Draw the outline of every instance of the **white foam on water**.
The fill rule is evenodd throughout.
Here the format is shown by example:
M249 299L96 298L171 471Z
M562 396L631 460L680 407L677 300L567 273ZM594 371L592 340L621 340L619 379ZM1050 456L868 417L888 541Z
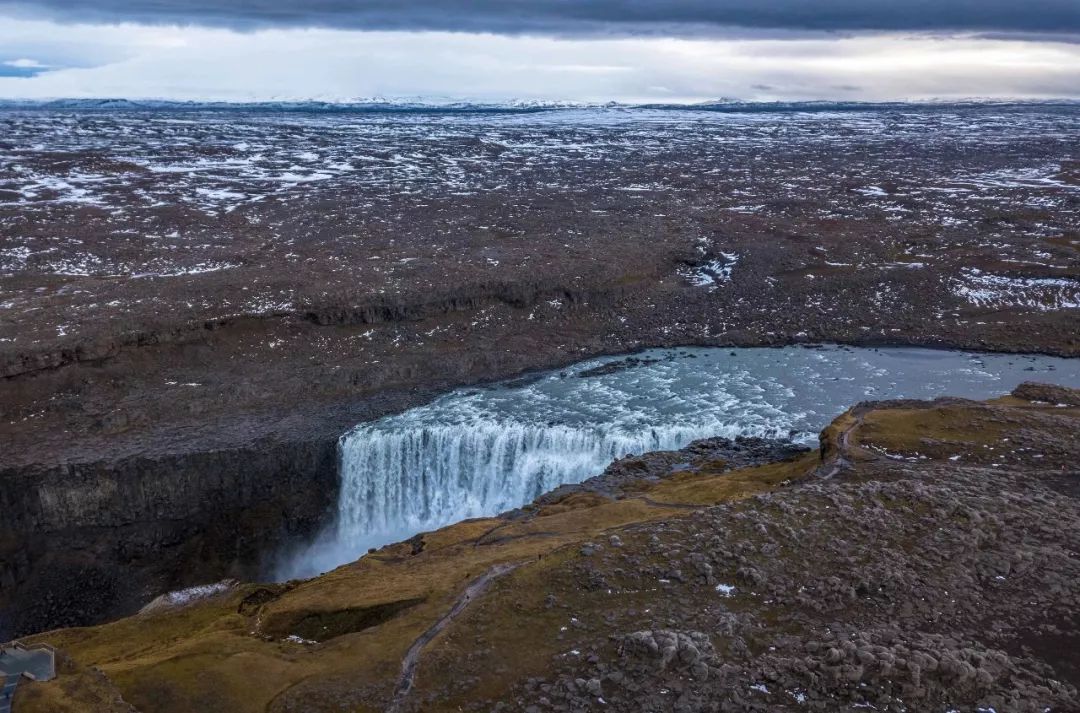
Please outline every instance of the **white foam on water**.
M358 557L367 550L467 518L489 516L521 506L561 484L578 482L602 472L611 461L629 454L682 448L697 438L741 435L786 438L814 446L820 429L855 402L879 398L926 398L947 395L983 398L1007 392L1023 380L1039 378L1080 386L1080 362L1046 357L971 354L916 349L790 348L778 349L686 349L645 351L636 366L591 376L589 370L618 359L593 360L519 384L457 390L419 408L355 427L339 439L341 481L337 518L318 543L291 560L279 573L283 578L312 575Z

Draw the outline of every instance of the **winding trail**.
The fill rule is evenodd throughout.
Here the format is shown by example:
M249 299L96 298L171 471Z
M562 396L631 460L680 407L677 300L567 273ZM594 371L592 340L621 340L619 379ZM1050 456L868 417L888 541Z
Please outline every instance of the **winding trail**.
M847 457L850 450L850 436L857 429L862 426L865 415L878 405L874 403L867 404L858 404L850 411L854 418L853 422L839 433L836 443L837 448L832 461L832 468L822 476L827 479L852 466L852 461Z
M406 652L402 662L401 672L393 696L386 709L386 713L401 713L404 703L412 689L416 669L421 655L425 647L456 618L461 615L475 597L480 596L492 581L520 567L524 562L497 564L469 583L450 609L415 640ZM852 434L863 425L865 416L875 410L900 407L909 407L931 408L946 403L961 401L957 399L937 399L928 403L906 400L862 402L851 409L852 421L836 436L836 449L829 462L823 463L817 471L823 478L830 478L853 465L853 455ZM706 507L700 504L659 502L647 496L634 498L652 507L675 509L698 510ZM502 523L490 529L478 539L483 540L509 523ZM529 533L547 536L555 533ZM880 456L868 453L872 460ZM490 542L477 542L480 546Z
M654 499L647 496L640 496L634 499L641 501L652 507L673 509L676 510L699 510L710 506L706 504L684 503L673 503L654 500Z
M832 467L827 472L821 473L829 464L824 462L817 471L824 478L830 478L853 465L853 452L857 447L863 459L882 460L884 456L851 444L851 435L863 425L865 417L872 412L898 408L928 410L947 405L966 404L978 404L969 400L952 397L942 397L928 401L907 399L861 402L855 405L850 411L853 421L838 434L836 441L836 451L831 460Z
M392 699L385 709L386 713L399 713L413 685L415 671L424 648L457 617L462 614L471 602L482 593L492 581L511 572L521 566L524 562L497 564L470 582L449 610L417 638L409 648L403 658L401 672Z

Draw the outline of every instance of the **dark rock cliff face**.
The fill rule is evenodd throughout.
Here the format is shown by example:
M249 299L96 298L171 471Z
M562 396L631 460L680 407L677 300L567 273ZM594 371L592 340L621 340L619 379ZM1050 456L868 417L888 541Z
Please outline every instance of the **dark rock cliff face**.
M577 484L564 484L536 499L534 505L553 504L574 493L598 493L606 497L621 498L640 490L644 483L654 483L678 473L708 469L715 473L792 459L806 452L810 449L790 441L739 436L734 439L718 437L697 440L676 451L655 451L623 457L614 461L600 474Z
M262 330L276 322L298 320L325 327L332 326L380 325L428 319L459 312L473 312L492 306L505 305L519 309L535 306L542 301L558 300L570 305L590 305L595 308L608 307L635 290L633 286L641 280L625 278L618 283L579 287L554 281L506 282L456 285L447 289L388 296L367 296L359 301L346 296L330 297L296 308L273 310L261 315L247 314L207 319L174 320L149 315L139 327L115 333L106 330L92 338L74 338L54 342L40 348L22 349L0 348L0 378L23 376L81 363L100 363L115 358L124 351L162 345L181 346L196 343L218 330Z
M51 627L85 625L132 612L161 591L232 576L255 577L262 573L267 553L314 534L331 514L337 491L336 443L335 439L270 444L181 455L35 468L8 468L0 473L0 640Z

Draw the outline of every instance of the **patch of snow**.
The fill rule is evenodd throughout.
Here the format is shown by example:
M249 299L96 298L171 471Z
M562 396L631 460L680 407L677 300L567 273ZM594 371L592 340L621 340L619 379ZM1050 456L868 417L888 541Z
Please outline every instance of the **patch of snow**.
M961 276L953 281L952 290L954 294L981 308L993 309L1024 308L1036 311L1048 311L1068 309L1080 309L1080 280L1055 277L1014 277L984 272L974 267L963 270Z
M879 197L884 197L890 195L885 190L878 186L868 186L863 188L855 189L855 192L866 196Z
M138 279L153 277L175 277L187 275L192 275L208 273L240 267L240 265L234 263L220 262L207 262L188 267L178 268L171 270L156 272L147 272L135 273L130 277Z
M720 259L712 259L700 265L683 267L678 270L678 274L694 286L704 288L710 291L715 291L721 284L731 280L733 270L739 259L739 255L735 253L726 253L720 252Z
M301 644L306 645L313 645L319 643L313 640L305 639L297 635L290 635L285 637L284 641L291 643Z
M140 610L140 613L161 609L182 607L223 593L237 587L237 580L227 579L216 583L195 586L166 593L156 598Z

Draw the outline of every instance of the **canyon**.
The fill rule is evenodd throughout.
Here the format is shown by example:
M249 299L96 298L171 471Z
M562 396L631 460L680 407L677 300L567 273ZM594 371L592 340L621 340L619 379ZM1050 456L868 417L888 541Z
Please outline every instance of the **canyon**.
M1080 390L1026 382L1006 395L982 402L956 398L862 402L830 422L815 449L793 448L762 439L710 439L685 448L619 459L601 475L500 516L467 520L390 545L316 578L273 584L227 582L177 594L134 616L100 626L53 631L35 638L57 646L58 681L20 686L14 702L20 711L391 711L726 710L948 709L1069 710L1077 708L1080 673L1074 614L1080 598L1077 545Z
M306 546L335 518L339 496L338 439L352 428L426 404L462 385L482 385L568 367L590 357L683 346L768 347L825 342L870 347L901 345L1074 357L1079 349L1080 191L1073 106L974 106L730 115L703 111L601 110L492 114L320 115L217 111L183 113L3 109L0 113L0 416L0 639L128 615L163 592L226 578L265 579L276 555Z

